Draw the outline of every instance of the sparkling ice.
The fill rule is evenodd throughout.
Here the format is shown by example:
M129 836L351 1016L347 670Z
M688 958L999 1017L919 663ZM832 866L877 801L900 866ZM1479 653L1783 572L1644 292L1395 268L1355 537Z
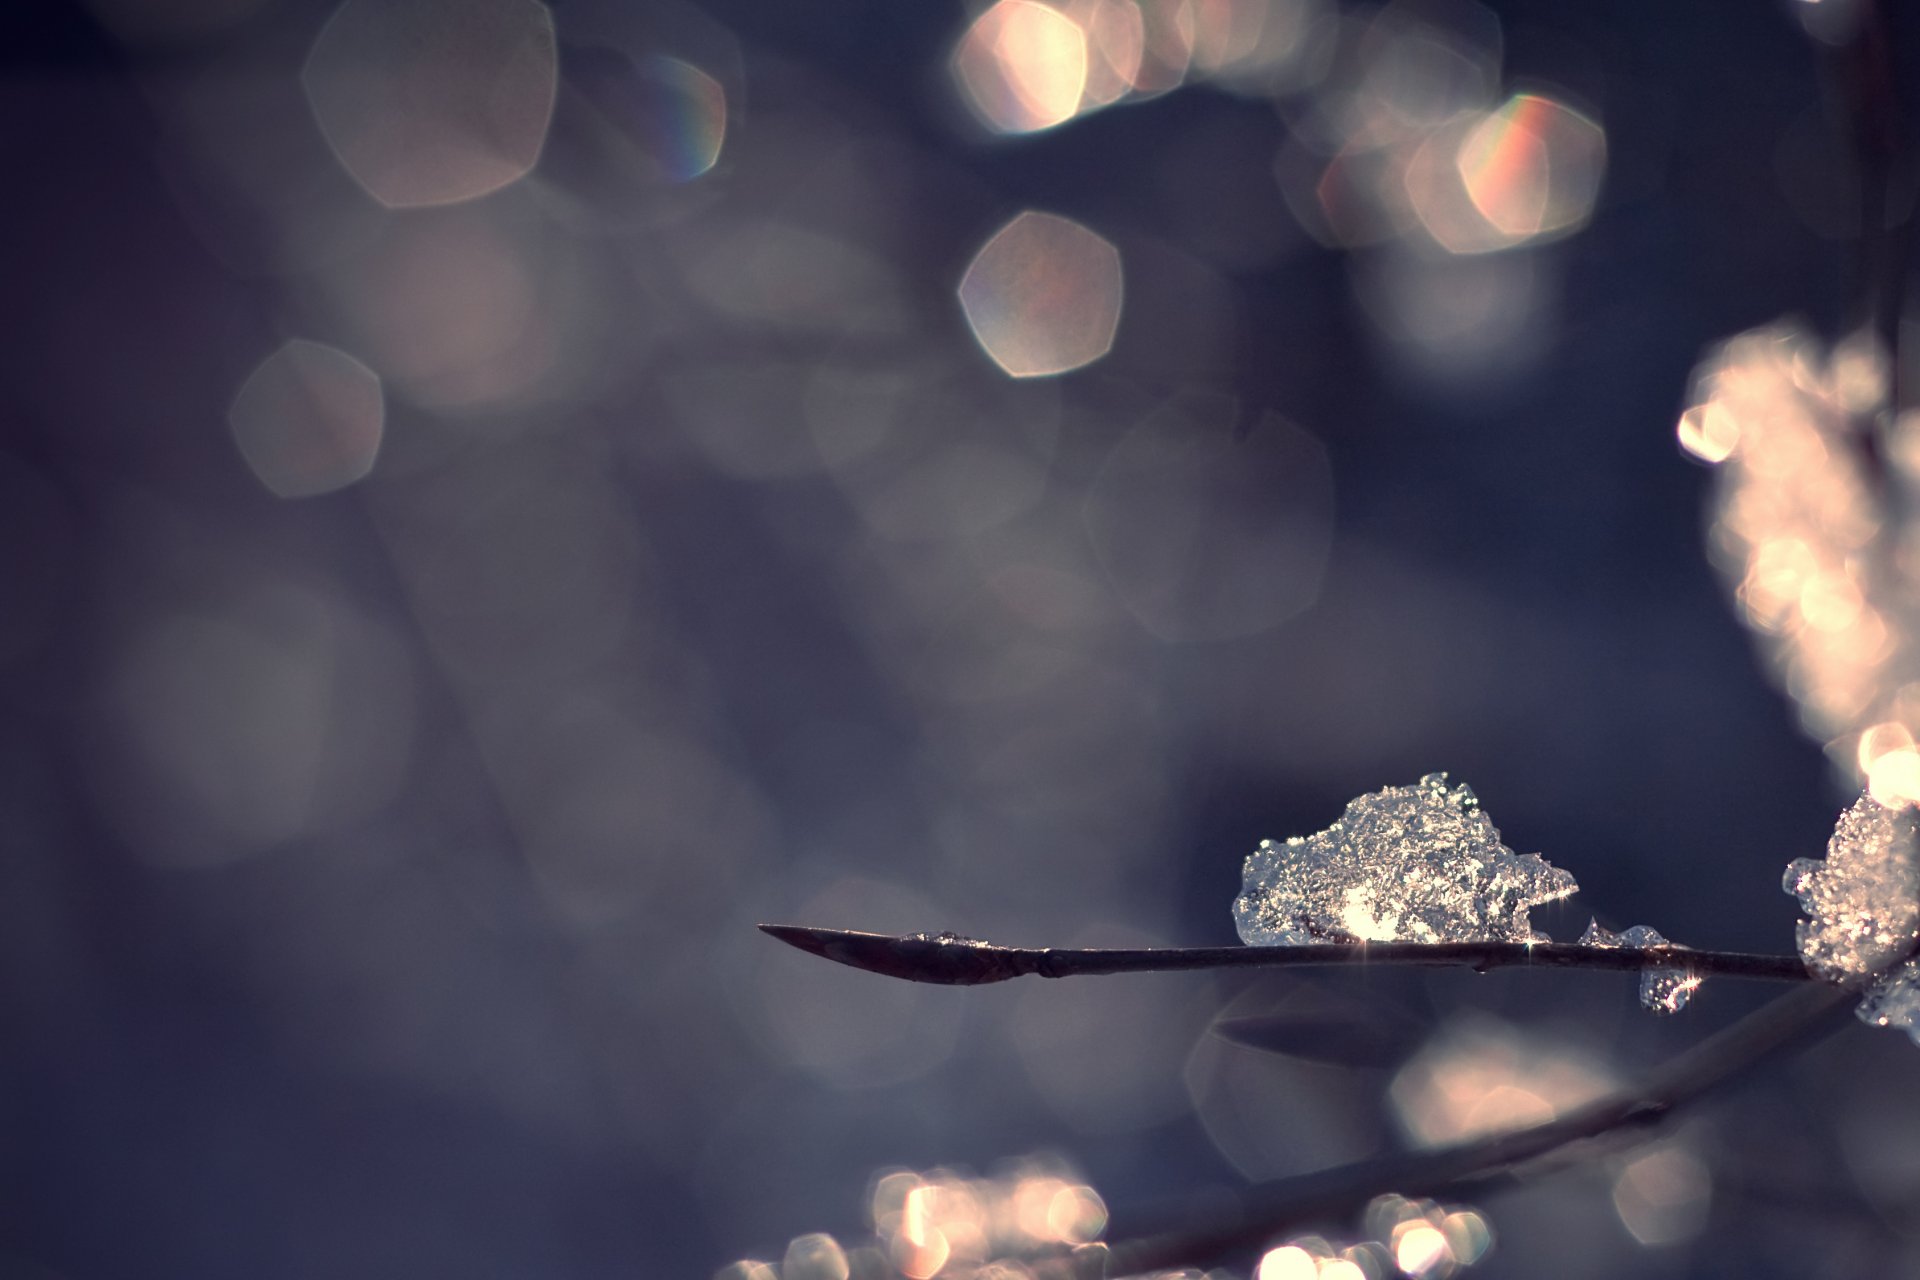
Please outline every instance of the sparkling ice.
M1909 951L1920 936L1920 859L1917 855L1916 815L1912 807L1889 808L1865 794L1839 818L1824 860L1798 859L1787 868L1782 887L1797 898L1807 916L1797 927L1798 950L1810 971L1833 982L1847 981L1878 972ZM1864 1022L1905 1029L1920 1044L1920 962L1908 959L1869 989L1857 1013Z
M1518 855L1501 843L1499 833L1466 785L1448 787L1446 774L1436 772L1409 787L1392 787L1354 799L1333 826L1312 836L1262 842L1245 863L1242 892L1234 904L1235 925L1243 944L1288 945L1366 941L1462 942L1467 941L1547 941L1530 928L1528 908L1576 893L1575 879L1535 854Z
M1702 980L1680 967L1648 967L1641 971L1640 1000L1643 1007L1657 1014L1673 1014L1683 1009ZM1599 926L1597 920L1592 920L1578 941L1582 945L1605 948L1644 948L1675 945L1650 926L1633 926L1618 934Z

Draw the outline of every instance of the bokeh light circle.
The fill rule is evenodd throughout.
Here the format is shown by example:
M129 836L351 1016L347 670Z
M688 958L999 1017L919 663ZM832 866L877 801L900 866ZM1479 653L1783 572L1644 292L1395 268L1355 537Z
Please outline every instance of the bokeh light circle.
M1123 287L1120 253L1111 243L1075 221L1055 215L1027 210L989 238L969 266L957 291L969 326L983 350L1009 375L1018 378L1054 375L1080 368L1104 356L1112 346L1121 311Z

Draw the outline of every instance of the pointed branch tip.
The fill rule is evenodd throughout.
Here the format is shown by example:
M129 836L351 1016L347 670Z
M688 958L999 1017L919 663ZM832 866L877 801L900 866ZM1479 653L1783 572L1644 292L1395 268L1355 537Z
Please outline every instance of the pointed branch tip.
M855 968L903 980L950 985L968 985L1001 981L1035 970L1032 953L947 934L891 935L842 929L763 923L758 926L763 932L801 950Z

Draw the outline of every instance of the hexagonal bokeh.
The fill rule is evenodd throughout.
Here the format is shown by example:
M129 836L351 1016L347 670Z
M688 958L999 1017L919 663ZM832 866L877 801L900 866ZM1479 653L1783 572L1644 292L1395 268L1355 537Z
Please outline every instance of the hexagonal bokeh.
M539 0L345 0L316 39L301 76L317 122L341 163L373 198L390 208L446 204L476 198L516 181L532 169L544 144L557 88L556 38L551 13Z
M1030 0L1000 0L976 19L957 46L951 67L967 104L987 127L998 133L1026 133L1053 127L1073 118L1079 112L1087 84L1089 65L1087 38L1079 24L1055 7Z
M278 349L255 369L239 390L229 412L230 425L243 458L262 483L279 498L310 497L340 489L369 474L384 434L384 406L379 376L348 353L317 342L296 338Z
M637 61L628 96L629 110L621 117L631 131L650 140L648 155L658 172L671 181L687 182L709 171L717 162L725 136L727 116L726 94L718 80L683 60L665 56L651 56Z
M1122 305L1122 271L1119 253L1110 242L1078 223L1056 215L1027 210L1020 214L989 239L969 265L957 292L971 330L984 351L1011 377L1052 376L1085 366L1105 355L1112 346Z
M1518 94L1482 120L1460 145L1457 168L1473 203L1490 224L1507 237L1528 238L1564 233L1584 225L1594 207L1605 166L1605 133L1598 124L1564 104L1538 94Z

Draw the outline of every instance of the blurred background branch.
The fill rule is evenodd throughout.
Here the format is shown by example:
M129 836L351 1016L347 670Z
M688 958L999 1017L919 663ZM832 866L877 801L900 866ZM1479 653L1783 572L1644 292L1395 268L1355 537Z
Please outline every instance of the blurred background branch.
M1109 1275L1128 1276L1180 1266L1211 1266L1255 1254L1263 1243L1316 1226L1355 1220L1369 1201L1391 1193L1420 1197L1481 1196L1514 1186L1528 1164L1561 1155L1574 1144L1595 1142L1662 1123L1676 1110L1839 1027L1836 1015L1855 994L1825 985L1784 995L1666 1063L1643 1083L1587 1105L1548 1123L1459 1145L1309 1174L1287 1183L1265 1186L1230 1216L1204 1226L1188 1222L1155 1235L1115 1241L1108 1257ZM1583 1149L1579 1157L1594 1158L1595 1152Z

